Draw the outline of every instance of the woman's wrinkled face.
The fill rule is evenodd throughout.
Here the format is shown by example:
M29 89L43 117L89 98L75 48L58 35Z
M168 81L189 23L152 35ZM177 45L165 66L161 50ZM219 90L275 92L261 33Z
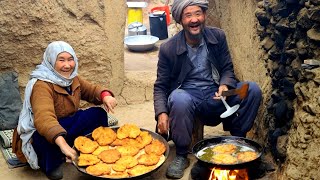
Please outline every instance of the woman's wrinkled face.
M75 66L75 62L73 56L67 52L61 52L57 57L56 62L54 68L59 74L68 79L74 70Z
M183 10L181 18L181 23L184 29L188 35L192 37L192 36L196 37L202 33L202 29L204 28L205 22L206 13L198 6L188 6Z

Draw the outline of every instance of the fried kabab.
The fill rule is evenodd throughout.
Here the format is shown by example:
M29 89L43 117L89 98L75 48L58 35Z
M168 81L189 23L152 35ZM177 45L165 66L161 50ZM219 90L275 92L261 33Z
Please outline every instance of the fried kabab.
M111 173L111 165L104 163L97 163L99 164L92 165L87 167L86 170L87 173L95 176L99 176L109 174Z
M98 158L102 160L103 162L108 163L113 163L117 161L119 158L120 160L121 155L119 151L115 149L108 149L110 150L105 150L101 152L98 156Z
M139 164L149 166L157 164L159 161L161 156L159 156L155 154L143 154L139 156L138 159L137 158Z
M127 137L131 138L135 138L139 136L141 132L140 128L137 126L133 124L124 124L124 125L120 127L117 131L117 138L120 139L129 138Z
M166 148L164 144L158 140L156 139L154 139L151 144L147 145L145 148L145 152L148 154L155 154L160 156L161 155L166 151Z
M99 145L104 146L111 144L116 138L117 137L115 132L110 128L108 127L103 127L101 126L97 128L92 132L92 135L93 139L99 143Z
M100 160L97 156L90 154L84 154L82 152L78 158L78 166L85 166L94 165L100 162Z
M97 142L93 141L90 139L84 136L80 136L76 138L74 142L74 145L78 151L79 150L82 153L90 154L91 153L97 149L99 145L98 144Z
M222 145L217 145L212 148L212 150L214 153L218 153L231 154L236 151L237 147L236 145L232 144L220 144Z

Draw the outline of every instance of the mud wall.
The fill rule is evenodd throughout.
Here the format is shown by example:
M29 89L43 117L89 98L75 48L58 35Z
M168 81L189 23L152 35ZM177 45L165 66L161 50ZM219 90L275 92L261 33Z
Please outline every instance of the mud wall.
M267 112L264 122L268 131L268 144L273 156L280 168L278 179L319 179L320 176L317 170L320 164L320 154L317 148L320 144L319 138L320 126L319 76L320 70L319 66L310 65L309 61L320 59L320 20L319 16L320 8L320 0L263 0L258 3L258 8L255 13L259 21L258 32L266 55L265 59L268 75L272 80L272 94L267 107Z
M93 1L73 0L19 0L15 1L3 0L0 3L0 23L1 27L0 34L0 72L9 71L16 71L19 75L19 84L22 93L25 86L28 80L30 72L34 69L37 64L41 63L44 50L50 41L62 40L71 44L75 50L79 60L79 74L88 80L109 87L117 95L119 95L124 83L123 41L126 16L126 6L125 1L109 0L97 0Z
M264 96L262 105L254 127L250 136L261 143L266 147L266 153L271 153L279 168L277 171L278 179L320 179L317 169L320 164L320 155L317 148L320 144L319 137L320 127L319 74L320 68L307 69L311 67L303 66L304 60L319 59L320 26L319 24L320 0L263 0L253 1L210 0L208 24L218 26L225 30L227 37L237 76L242 80L250 80L258 82L262 89Z

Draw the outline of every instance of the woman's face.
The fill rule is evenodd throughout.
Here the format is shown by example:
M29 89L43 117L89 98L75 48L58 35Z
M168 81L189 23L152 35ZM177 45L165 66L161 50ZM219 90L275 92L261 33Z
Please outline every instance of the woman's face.
M75 67L75 63L74 59L71 54L70 54L67 52L61 52L57 57L56 62L54 68L59 74L66 78L69 78L72 73L73 72Z

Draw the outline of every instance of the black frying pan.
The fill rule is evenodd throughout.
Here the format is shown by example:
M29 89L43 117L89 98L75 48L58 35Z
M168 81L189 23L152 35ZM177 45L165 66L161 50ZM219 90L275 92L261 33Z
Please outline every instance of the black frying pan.
M100 178L113 180L116 179L131 179L129 180L136 179L140 179L144 177L150 176L150 174L156 171L164 164L167 159L169 155L169 145L168 143L163 137L156 133L142 128L141 129L140 127L141 131L145 131L149 132L153 139L157 139L159 140L165 145L166 149L165 154L164 152L165 159L163 163L153 170L141 175L128 177L126 178L112 178L99 176L95 176L93 177L98 177ZM73 163L73 165L81 172L88 175L92 176L94 176L89 174L85 171L85 167L79 167L78 165L78 161L76 160L71 162ZM109 127L112 129L116 132L117 131L119 127L117 126L113 127ZM85 136L91 139L92 139L91 133ZM77 151L78 155L80 154L78 150L74 147L73 148Z
M247 168L250 166L260 158L262 154L262 148L259 144L252 140L245 138L233 136L217 136L209 139L205 139L195 144L192 149L192 153L196 156L200 163L207 167L211 168L212 167L218 167L228 169L238 169ZM217 145L223 143L230 143L253 149L258 155L256 159L250 161L239 163L238 162L234 164L218 164L208 160L208 161L203 160L199 158L198 152L199 152L205 148Z

